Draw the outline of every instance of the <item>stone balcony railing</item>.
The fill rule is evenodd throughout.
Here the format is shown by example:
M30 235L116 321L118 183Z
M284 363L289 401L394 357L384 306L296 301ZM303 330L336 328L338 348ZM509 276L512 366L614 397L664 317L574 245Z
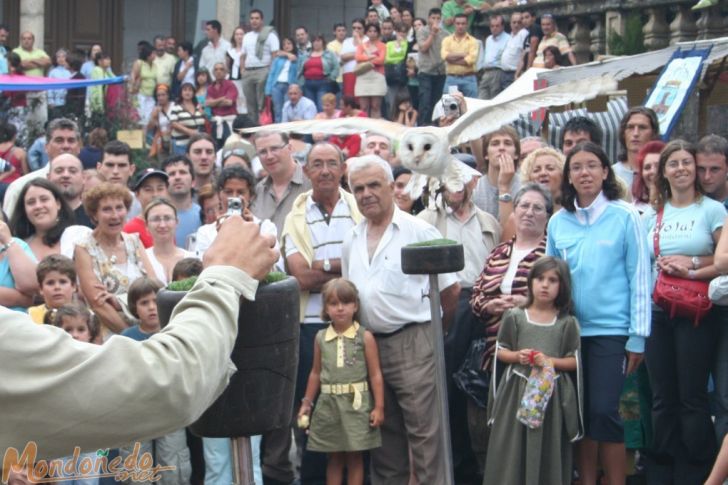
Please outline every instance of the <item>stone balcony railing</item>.
M627 18L633 12L638 12L642 19L644 43L647 50L657 50L679 42L716 38L728 35L728 15L723 15L723 8L728 2L722 0L721 5L697 11L690 10L697 0L549 0L529 3L528 7L534 9L538 16L550 12L555 18L560 31L567 34L578 62L583 63L592 60L601 55L609 54L608 37L612 31L624 36L627 26ZM523 6L489 10L488 15L499 14L508 15L513 12L523 10ZM487 15L482 25L487 29Z

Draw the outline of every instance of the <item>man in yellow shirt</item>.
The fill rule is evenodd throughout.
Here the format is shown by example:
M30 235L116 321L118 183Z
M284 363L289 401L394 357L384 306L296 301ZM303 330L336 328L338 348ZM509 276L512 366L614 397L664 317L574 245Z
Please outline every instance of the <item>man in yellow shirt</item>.
M478 93L475 66L477 60L479 47L478 41L467 33L468 25L468 17L464 14L455 15L455 33L442 40L441 57L445 62L447 75L444 87L443 94L447 93L450 86L457 86L458 90L467 97L477 98Z
M44 50L34 48L35 37L32 32L26 31L20 35L20 46L12 50L21 58L21 64L25 75L35 77L41 77L45 75L45 71L51 64L51 60ZM43 126L47 119L47 98L45 90L26 93L29 110L27 118L27 122L34 122L39 126Z
M26 31L21 34L20 45L12 51L20 56L22 66L27 76L38 77L44 77L45 69L51 65L51 60L44 50L34 48L34 44L35 38L32 32Z
M334 39L327 44L326 48L335 54L339 60L341 66L346 63L341 60L341 52L345 38L346 40L347 31L345 23L336 23L334 27ZM343 76L342 69L340 69L339 74L336 81L339 86L339 89L337 95L337 99L341 98L341 94L343 87Z

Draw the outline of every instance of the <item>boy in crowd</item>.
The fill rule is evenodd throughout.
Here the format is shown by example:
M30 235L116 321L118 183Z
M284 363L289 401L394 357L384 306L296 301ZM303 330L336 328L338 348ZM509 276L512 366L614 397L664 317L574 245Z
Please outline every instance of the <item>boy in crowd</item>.
M202 262L201 260L193 257L188 257L182 259L175 264L172 274L172 280L175 281L183 280L195 276L199 276L203 269Z
M77 277L73 261L69 258L58 254L45 256L36 267L36 273L40 289L40 293L44 301L41 305L30 307L28 311L30 317L36 324L51 324L53 320L52 315L62 306L72 303L77 289L76 285Z
M129 234L138 233L141 241L145 248L150 248L153 244L153 239L146 226L144 218L144 211L149 203L156 198L163 197L168 197L169 179L168 174L164 171L152 168L148 168L140 173L135 182L133 188L134 193L142 208L141 213L128 221L122 230Z
M128 304L129 310L134 317L138 319L139 324L124 330L121 335L139 341L144 341L161 330L156 298L158 292L162 287L160 283L153 279L146 277L140 277L130 285L128 293ZM171 466L172 470L164 472L161 483L189 483L191 472L190 455L187 446L185 429L183 428L151 441L141 443L140 453L148 451L153 454L156 463L161 466ZM124 459L132 452L131 448L122 448L119 455Z

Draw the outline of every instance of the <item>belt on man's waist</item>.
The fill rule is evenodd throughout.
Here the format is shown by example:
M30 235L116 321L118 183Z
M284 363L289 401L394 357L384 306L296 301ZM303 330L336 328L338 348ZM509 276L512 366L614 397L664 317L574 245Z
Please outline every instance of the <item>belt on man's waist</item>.
M393 336L399 333L408 328L418 325L430 323L429 322L409 322L404 324L400 327L392 332L386 333L374 333L375 336L381 338L385 338Z
M332 395L354 394L353 409L357 410L361 407L362 401L362 393L368 391L368 382L362 380L362 382L342 384L322 384L320 392L323 394L334 394Z
M459 77L463 77L474 76L475 74L475 72L467 72L469 73L457 74L448 74L448 76Z
M245 67L245 70L256 70L268 68L270 66L259 66L255 67Z

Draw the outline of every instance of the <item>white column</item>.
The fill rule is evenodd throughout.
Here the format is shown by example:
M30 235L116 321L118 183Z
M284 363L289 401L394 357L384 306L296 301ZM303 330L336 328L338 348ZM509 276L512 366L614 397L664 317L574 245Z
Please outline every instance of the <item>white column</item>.
M20 3L20 23L19 21L20 30L19 34L26 31L32 32L35 36L35 41L34 46L37 48L44 48L44 30L45 26L44 19L44 0L22 0Z
M222 37L228 39L231 37L234 30L239 24L240 18L240 0L217 0L216 18L222 24Z

